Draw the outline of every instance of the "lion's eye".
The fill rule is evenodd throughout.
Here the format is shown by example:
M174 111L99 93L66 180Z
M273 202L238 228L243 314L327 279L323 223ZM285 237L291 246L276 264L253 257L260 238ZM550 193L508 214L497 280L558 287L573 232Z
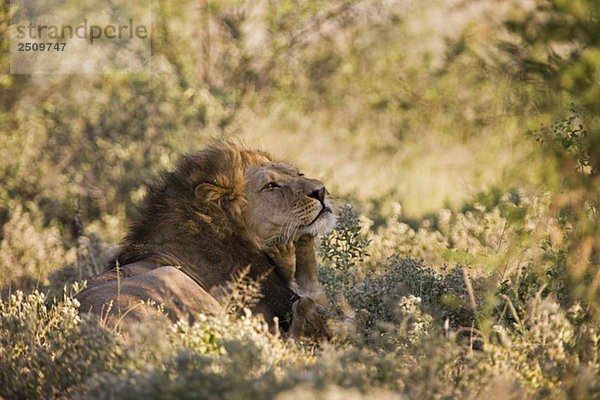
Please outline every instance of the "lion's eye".
M276 188L280 188L281 186L275 182L270 182L264 186L263 189L264 190L274 190Z
M302 177L303 176L306 174L302 173L298 173L298 176Z

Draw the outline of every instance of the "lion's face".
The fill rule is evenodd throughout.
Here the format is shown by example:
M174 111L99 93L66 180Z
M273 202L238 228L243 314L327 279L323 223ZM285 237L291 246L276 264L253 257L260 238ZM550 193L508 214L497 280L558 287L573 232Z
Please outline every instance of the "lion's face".
M253 166L247 169L245 173L247 183L245 189L245 193L247 201L247 222L253 232L257 234L265 246L280 240L286 241L293 240L304 234L317 235L329 232L335 224L335 217L333 213L333 206L328 192L320 181L304 177L297 168L281 163L271 163L267 165Z

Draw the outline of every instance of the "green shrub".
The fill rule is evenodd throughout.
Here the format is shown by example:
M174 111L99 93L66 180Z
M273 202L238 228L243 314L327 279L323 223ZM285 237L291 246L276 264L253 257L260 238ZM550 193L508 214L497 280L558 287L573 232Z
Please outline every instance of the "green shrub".
M60 232L56 227L43 228L41 213L31 213L24 211L23 207L19 205L12 211L10 220L2 228L2 240L0 244L0 289L6 293L10 288L28 290L35 288L41 289L47 287L50 283L49 277L52 272L67 264L75 261L75 251L65 249Z
M149 352L135 365L115 373L103 373L90 380L82 398L157 398L179 398L188 399L217 397L228 398L270 398L283 387L289 387L289 383L282 382L276 377L284 374L283 368L292 364L300 365L308 358L308 354L281 340L280 336L269 333L266 323L247 312L239 317L210 317L200 316L199 320L191 326L182 321L171 326L168 333L160 334L162 350L158 359L155 352Z
M357 273L356 266L358 262L364 261L364 257L368 256L366 249L370 243L361 231L360 220L358 216L352 209L351 205L346 204L339 210L336 227L330 234L321 239L320 244L320 251L324 259L332 262L335 266L336 278L345 284L349 284L352 278L354 280Z
M114 370L124 359L124 350L117 342L116 338L94 318L82 318L78 316L76 300L69 296L60 301L46 299L45 294L35 291L27 295L18 291L0 304L0 397L13 399L62 398L83 387L87 379L98 372Z
M585 311L578 304L566 311L555 301L538 295L528 300L522 320L515 322L513 327L494 325L496 334L484 347L484 351L490 363L481 363L479 368L491 368L496 375L508 370L521 381L523 385L543 396L547 396L552 393L557 397L562 392L573 390L578 378L582 378L578 390L586 395L578 398L592 398L600 393L600 386L587 377L590 372L597 375L600 371L599 349L600 343L600 332L595 324L584 323Z

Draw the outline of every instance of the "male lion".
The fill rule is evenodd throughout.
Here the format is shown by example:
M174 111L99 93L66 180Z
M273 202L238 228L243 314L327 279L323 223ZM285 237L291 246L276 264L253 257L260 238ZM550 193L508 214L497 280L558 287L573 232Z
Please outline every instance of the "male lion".
M247 269L249 277L260 281L262 296L252 311L262 314L271 325L277 316L283 329L306 335L323 335L325 320L315 312L318 303L327 307L327 301L317 278L314 237L332 230L335 221L328 193L321 182L304 177L295 167L273 160L264 152L250 150L232 140L225 140L194 154L183 155L173 172L163 172L159 179L151 184L122 244L115 268L91 279L87 287L77 297L81 304L80 309L106 315L114 324L120 319L127 325L158 315L156 307L147 303L161 304L170 319L185 318L192 322L196 313L221 313L223 308L211 293L216 287L223 287L236 274Z

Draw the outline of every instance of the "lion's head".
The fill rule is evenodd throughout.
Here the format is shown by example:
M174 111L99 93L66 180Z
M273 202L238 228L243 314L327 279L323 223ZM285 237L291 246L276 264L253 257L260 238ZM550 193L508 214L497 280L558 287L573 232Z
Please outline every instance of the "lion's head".
M145 259L161 265L177 265L205 287L210 287L226 273L234 272L240 262L246 265L251 254L261 254L272 242L293 240L304 234L317 235L329 231L335 223L330 197L322 182L304 176L297 168L274 160L264 152L249 149L232 140L225 140L196 153L183 156L173 171L161 174L161 179L151 185L128 234L122 244L121 264ZM214 264L213 272L195 271L196 265Z
M296 318L295 326L305 327L299 333L306 332L304 319L314 325L322 321L308 312L313 302L307 296L326 306L327 300L318 280L313 237L332 228L335 222L329 195L322 183L305 177L294 167L274 160L263 152L250 150L228 139L199 152L183 156L173 171L163 173L151 184L123 242L116 267L91 279L89 287L78 295L83 310L99 313L110 302L135 308L135 302L150 300L163 305L173 319L201 312L219 313L220 307L209 292L224 285L243 270L252 278L261 280L260 299L252 309L272 324L276 316L284 330L290 327L290 319ZM127 314L129 320L142 320L146 318L141 309ZM305 295L302 308L293 309L293 304ZM308 329L309 334L319 335L327 329ZM152 314L152 310L145 306L144 310ZM113 310L114 316L121 315Z

